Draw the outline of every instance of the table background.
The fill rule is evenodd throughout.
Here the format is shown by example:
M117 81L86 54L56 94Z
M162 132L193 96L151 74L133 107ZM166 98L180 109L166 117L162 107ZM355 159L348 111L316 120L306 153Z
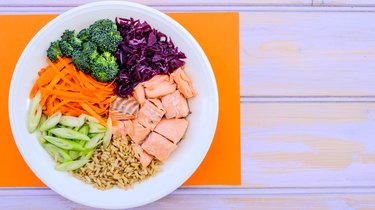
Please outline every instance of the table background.
M140 2L166 12L190 11L240 11L241 120L242 186L215 186L183 187L164 198L141 209L328 209L375 209L375 0L247 0L232 1L228 0L138 0ZM51 209L86 209L86 207L68 201L47 188L1 188L0 193L0 209ZM85 0L53 1L45 0L24 1L17 0L0 0L0 14L60 13L89 1Z

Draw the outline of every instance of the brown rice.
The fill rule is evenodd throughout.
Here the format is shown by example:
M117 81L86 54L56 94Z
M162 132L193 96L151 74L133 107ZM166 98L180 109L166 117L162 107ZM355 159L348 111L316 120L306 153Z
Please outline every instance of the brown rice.
M121 188L126 189L131 188L136 182L140 182L151 176L153 176L158 172L160 163L159 161L153 160L148 167L144 168L135 156L135 154L132 149L132 144L135 144L128 138L114 138L106 149L102 146L95 151L89 163L77 170L73 172L73 175L101 190L109 189L116 185Z

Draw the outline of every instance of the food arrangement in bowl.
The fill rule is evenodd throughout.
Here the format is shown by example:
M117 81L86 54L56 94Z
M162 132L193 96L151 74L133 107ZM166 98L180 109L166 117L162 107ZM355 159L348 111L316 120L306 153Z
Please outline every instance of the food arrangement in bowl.
M74 29L66 29L58 40L51 42L46 52L48 66L43 67L39 72L30 93L30 105L27 125L29 133L35 133L40 144L56 163L55 170L68 171L74 176L100 189L107 189L117 186L126 189L157 173L160 165L168 159L183 138L189 123L185 118L190 114L188 100L197 94L188 75L184 71L186 57L166 34L155 29L146 22L129 18L99 19L77 33Z
M82 204L99 208L128 208L143 205L162 198L180 186L195 172L209 150L215 132L218 115L218 96L215 78L210 64L204 52L188 31L167 15L144 5L123 1L107 1L87 4L72 9L56 17L40 30L27 45L17 63L12 79L9 94L9 119L15 142L24 160L36 176L51 189L69 199Z

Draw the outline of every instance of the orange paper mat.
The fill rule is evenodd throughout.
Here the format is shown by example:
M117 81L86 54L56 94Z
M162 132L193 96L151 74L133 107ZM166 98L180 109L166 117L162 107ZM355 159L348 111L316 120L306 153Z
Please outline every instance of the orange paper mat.
M240 147L240 100L239 67L239 13L170 13L169 15L180 23L193 35L203 48L209 59L214 70L219 90L219 119L216 133L209 152L198 169L184 185L231 185L240 184L241 180ZM11 131L8 116L8 94L11 77L18 59L26 45L36 33L56 15L0 15L0 38L2 42L0 46L0 68L1 72L0 83L0 124L1 130L0 165L0 187L7 187L44 186L42 182L35 176L25 163L16 146Z

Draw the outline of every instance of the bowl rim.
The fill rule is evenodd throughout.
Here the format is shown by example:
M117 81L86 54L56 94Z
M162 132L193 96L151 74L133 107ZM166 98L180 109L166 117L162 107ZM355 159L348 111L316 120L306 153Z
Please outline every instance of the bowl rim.
M216 81L211 65L206 55L200 45L188 31L176 21L162 12L158 10L142 4L125 1L100 1L82 5L71 9L59 15L46 24L43 28L38 31L29 42L23 51L15 66L11 81L9 92L8 99L12 98L16 91L16 86L14 79L17 75L21 73L19 69L20 65L27 55L24 52L28 50L36 41L40 34L42 34L48 29L65 17L82 10L94 7L113 5L117 5L133 7L154 13L161 18L165 20L186 35L189 40L194 44L194 48L196 48L203 57L204 62L207 67L208 71L214 90L214 95L212 96L215 100L214 114L213 118L211 119L215 125L209 142L204 149L204 153L200 154L198 163L194 167L195 169L186 174L179 184L166 190L158 195L143 202L135 203L131 205L95 206L90 203L85 202L67 194L62 190L56 188L43 178L39 171L31 167L31 160L25 157L20 141L17 141L17 137L21 137L16 132L17 123L16 123L12 113L15 111L12 105L12 100L8 100L8 112L12 133L18 149L27 165L38 178L51 189L64 197L77 203L78 203L93 207L116 209L121 208L128 208L140 206L153 202L171 193L183 184L197 169L204 159L212 143L215 132L217 126L219 109L219 99Z

